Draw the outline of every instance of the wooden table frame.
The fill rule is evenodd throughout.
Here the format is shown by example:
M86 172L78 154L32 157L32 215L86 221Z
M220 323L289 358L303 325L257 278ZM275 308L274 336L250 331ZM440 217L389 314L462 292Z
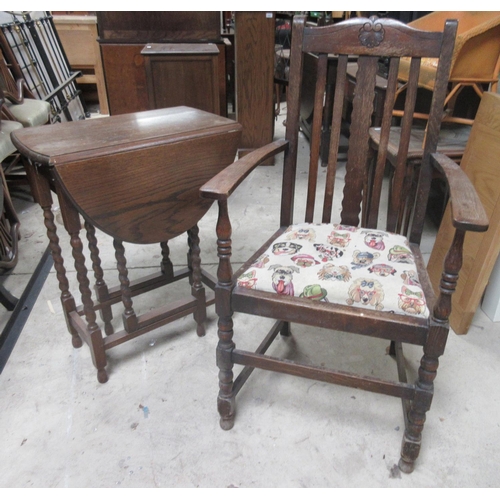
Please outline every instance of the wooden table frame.
M199 186L234 160L242 126L231 120L187 107L179 107L56 125L48 132L24 129L13 140L24 157L29 180L35 199L41 206L60 290L63 310L74 347L81 347L84 341L89 345L99 382L107 382L106 351L161 326L192 313L197 324L197 336L205 335L206 307L214 302L214 293L205 293L204 285L214 290L216 279L201 268L198 221L212 205L199 197ZM135 281L129 280L123 241L142 244L160 243L162 256L158 271ZM136 314L133 303L133 297L186 278L190 281L191 296L160 307L145 314ZM65 228L69 235L82 304L77 306L69 285L53 211L52 191L56 191ZM104 277L96 234L96 227L113 237L119 281L119 286L108 287ZM188 236L188 267L174 272L167 241L186 232ZM82 228L81 216L85 220L84 224L95 282L93 300L80 232ZM115 331L112 324L113 314L111 306L122 302L123 330ZM179 174L179 163L192 170ZM107 178L116 179L115 186L110 186ZM98 325L97 312L103 325ZM122 200L124 192L130 199ZM95 171L102 178L96 179ZM59 137L52 142L55 133ZM142 177L135 176L137 170Z

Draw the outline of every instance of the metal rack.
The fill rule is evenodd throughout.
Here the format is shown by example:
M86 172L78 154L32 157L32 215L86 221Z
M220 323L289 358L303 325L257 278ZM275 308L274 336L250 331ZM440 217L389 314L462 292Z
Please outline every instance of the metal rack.
M3 18L6 14L10 16L10 21L0 24L0 40L5 57L11 65L13 73L17 71L24 80L35 98L42 99L51 103L52 115L51 121L72 121L85 118L86 114L85 105L81 97L81 91L77 86L75 80L82 73L72 71L56 30L51 14L47 12L32 13L28 12L5 12Z

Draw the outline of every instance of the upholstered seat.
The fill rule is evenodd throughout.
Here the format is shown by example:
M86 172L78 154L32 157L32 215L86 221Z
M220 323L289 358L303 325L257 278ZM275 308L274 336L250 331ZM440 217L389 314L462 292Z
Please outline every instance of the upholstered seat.
M16 148L13 144L10 138L10 133L15 130L23 128L22 123L14 122L6 120L2 120L0 126L0 160L2 161L9 156L15 152L16 152Z
M6 107L17 121L21 123L25 127L31 127L43 125L49 122L51 109L50 103L42 100L32 99L25 98L22 104L15 104L8 102L4 103Z
M359 228L336 224L313 224L303 223L289 226L285 232L275 239L266 251L238 278L237 286L274 293L398 314L404 314L425 318L429 316L424 293L420 285L415 258L406 237L385 231Z

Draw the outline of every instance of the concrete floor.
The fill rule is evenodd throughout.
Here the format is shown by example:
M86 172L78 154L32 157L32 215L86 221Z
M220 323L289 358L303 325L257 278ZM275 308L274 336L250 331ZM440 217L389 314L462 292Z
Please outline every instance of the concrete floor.
M73 349L61 310L57 280L52 269L0 379L0 427L3 431L0 458L0 487L394 487L500 487L500 390L500 328L479 309L467 336L451 335L436 378L435 398L424 429L422 451L414 474L402 475L397 468L404 423L400 401L384 396L263 371L255 371L237 398L237 419L232 431L220 430L216 405L218 386L215 350L217 340L215 308L210 306L206 337L197 338L193 318L187 317L109 351L109 383L98 384L88 348ZM296 327L291 338L276 340L270 354L285 354L301 361L314 357L328 366L360 368L367 374L396 377L395 363L386 353L387 342ZM281 170L279 157L276 166L260 166L241 186L229 205L233 219L233 263L242 262L260 243L254 232L272 233L277 225ZM32 202L14 198L22 224L19 264L11 275L1 279L12 293L20 295L47 244L40 208ZM235 319L235 339L238 347L257 346L270 321L237 315ZM158 268L160 248L127 245L130 277ZM216 206L199 223L204 266L214 274L216 264L215 237ZM176 238L171 247L174 265L185 266L186 238ZM173 291L157 291L142 304L146 309L171 298ZM405 351L411 375L417 371L421 351L413 346ZM107 270L113 265L111 240L101 237L102 258ZM429 223L423 246L430 249L437 230ZM72 269L68 243L62 230L60 234L68 269ZM276 123L276 138L283 134L283 115ZM9 315L1 309L2 328ZM308 144L304 141L300 153L307 152ZM76 273L68 271L73 283Z

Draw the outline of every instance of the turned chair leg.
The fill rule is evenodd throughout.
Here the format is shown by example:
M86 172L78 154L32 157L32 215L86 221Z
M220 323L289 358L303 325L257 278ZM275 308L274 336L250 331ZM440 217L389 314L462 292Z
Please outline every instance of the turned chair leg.
M216 228L217 236L217 247L219 262L217 273L218 282L216 289L216 295L217 313L219 317L218 324L218 334L219 340L216 353L217 365L219 369L219 384L218 409L220 416L220 425L222 429L229 430L234 426L235 410L235 401L232 352L235 347L233 340L233 324L231 306L231 295L233 286L232 279L232 271L230 259L231 255L231 226L228 214L227 200L218 200L219 214Z
M415 466L415 462L418 457L421 446L422 433L426 417L426 413L430 408L433 395L433 381L436 377L438 364L438 358L424 355L421 362L417 384L417 392L415 398L412 400L410 409L407 416L407 424L403 438L401 452L401 457L399 463L399 467L402 472L409 473L413 472Z
M233 332L233 322L231 316L219 317L218 334L219 340L216 353L217 363L219 370L219 391L217 403L218 409L220 416L220 425L223 430L229 430L234 426L235 410L235 396L233 388L234 384L233 376L234 378L233 370L234 364L232 360L232 351L236 345L232 342Z

